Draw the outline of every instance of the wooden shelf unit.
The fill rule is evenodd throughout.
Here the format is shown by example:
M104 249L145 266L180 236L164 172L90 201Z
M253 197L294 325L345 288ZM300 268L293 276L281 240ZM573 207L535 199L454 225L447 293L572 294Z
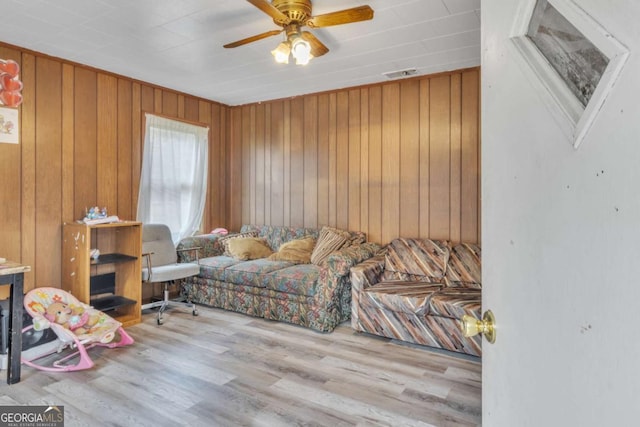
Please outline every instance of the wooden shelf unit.
M110 224L89 225L78 223L64 223L63 228L62 271L62 287L84 303L92 305L98 301L92 298L91 281L92 277L108 273L115 273L115 286L113 295L104 297L125 301L126 303L106 312L127 327L141 322L141 267L142 223L132 221L124 221ZM100 255L96 261L91 258L90 253L93 248L99 249Z

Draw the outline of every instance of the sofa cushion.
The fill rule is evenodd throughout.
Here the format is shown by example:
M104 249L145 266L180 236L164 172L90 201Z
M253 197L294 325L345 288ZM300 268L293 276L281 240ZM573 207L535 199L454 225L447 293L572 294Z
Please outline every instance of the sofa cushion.
M453 246L450 251L450 255L445 276L445 281L448 286L457 287L462 287L481 288L481 249L479 245L475 244L462 243Z
M241 262L229 267L225 271L225 281L228 282L241 285L248 285L256 287L265 287L265 282L268 278L267 274L293 265L292 263L283 261L273 261L265 259L257 259L255 260Z
M283 243L278 250L278 251L269 256L269 260L291 261L289 262L308 264L310 263L310 258L316 243L316 238L309 236L300 239L296 239Z
M200 277L207 279L210 279L224 281L224 273L226 268L243 262L234 258L233 258L220 255L207 258L200 258Z
M311 264L319 265L333 252L337 251L347 243L351 239L351 235L349 232L326 226L321 229L318 239L311 256Z
M247 231L249 232L244 232L231 234L218 238L219 243L223 248L223 255L230 257L234 256L229 252L228 246L228 242L234 239L250 237L258 237L257 231Z
M265 239L256 237L247 237L243 238L239 238L228 240L228 251L234 258L242 260L251 260L269 257L273 252L267 243Z
M428 239L419 239L399 238L393 240L388 246L385 258L385 270L388 271L411 275L411 280L420 277L424 277L423 281L436 282L440 281L444 276L446 270L449 253L448 242Z
M222 256L215 256L213 257L203 258L199 260L200 268L200 277L210 279L221 281L225 281L225 269L231 266L238 264L242 261L230 257Z
M320 272L320 268L312 264L299 264L270 273L266 277L265 286L275 291L308 296L314 296L317 288L317 282Z
M379 283L364 290L360 295L360 304L381 309L392 310L390 311L412 314L420 313L426 311L429 304L430 297L437 291L443 288L442 285L423 282L405 281L390 281Z
M456 319L461 319L465 314L480 318L481 304L481 289L461 288L443 288L442 290L434 294L430 299L428 307L424 314L445 317Z

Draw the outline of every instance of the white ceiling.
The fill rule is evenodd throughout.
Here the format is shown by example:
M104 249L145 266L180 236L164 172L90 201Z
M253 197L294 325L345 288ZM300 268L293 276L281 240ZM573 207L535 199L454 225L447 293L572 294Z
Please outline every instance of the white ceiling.
M69 60L229 105L238 105L384 81L389 81L382 73L413 68L421 75L480 65L480 0L314 0L312 14L317 15L367 4L374 9L374 20L311 30L331 51L325 55L314 59L306 66L275 63L270 53L283 38L276 35L235 49L223 49L224 44L277 28L269 16L243 0L0 0L5 12L0 31L0 41Z

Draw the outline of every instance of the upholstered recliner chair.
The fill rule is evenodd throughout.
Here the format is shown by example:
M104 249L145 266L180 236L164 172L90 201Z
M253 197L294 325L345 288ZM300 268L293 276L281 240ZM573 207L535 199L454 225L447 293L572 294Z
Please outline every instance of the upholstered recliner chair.
M481 308L481 246L474 244L459 244L453 245L449 242L426 239L399 238L394 240L388 245L386 254L371 258L351 269L352 297L352 310L351 323L354 330L409 342L481 357L481 339L479 335L469 338L463 336L460 324L463 315L471 315L479 320Z

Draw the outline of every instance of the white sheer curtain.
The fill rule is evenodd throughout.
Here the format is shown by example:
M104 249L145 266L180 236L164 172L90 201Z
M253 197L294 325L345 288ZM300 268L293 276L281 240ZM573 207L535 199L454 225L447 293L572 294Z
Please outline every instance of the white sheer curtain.
M184 237L191 236L199 230L203 215L206 196L208 168L208 127L203 127L175 120L168 119L150 114L146 114L146 124L137 215L138 222L167 224L171 231L175 245Z

